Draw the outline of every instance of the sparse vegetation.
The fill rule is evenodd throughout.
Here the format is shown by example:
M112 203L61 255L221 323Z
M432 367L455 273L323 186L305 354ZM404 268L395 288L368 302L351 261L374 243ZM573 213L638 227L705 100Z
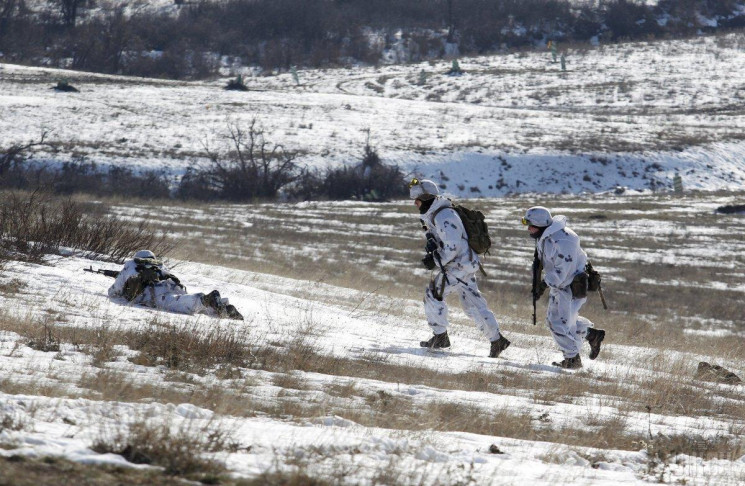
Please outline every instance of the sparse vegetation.
M365 145L361 162L355 165L327 169L323 171L304 171L297 180L295 184L289 188L288 194L292 199L309 200L355 200L377 202L403 198L408 194L404 182L404 175L398 166L391 166L382 162L378 153L370 143L368 131L368 139Z
M193 3L177 0L178 13L131 12L119 7L84 14L93 5L74 0L59 0L35 11L28 4L14 0L1 0L0 9L0 50L13 62L71 62L74 69L143 76L185 79L209 77L217 72L216 54L237 57L268 70L279 69L289 71L294 65L325 66L352 62L379 63L399 35L404 49L395 55L399 63L446 57L446 43L456 43L462 55L482 53L505 46L516 48L532 45L536 39L551 38L563 42L586 42L593 38L609 41L690 35L704 29L708 31L742 27L745 21L733 0L658 1L650 4L621 0L579 5L551 0L529 0L495 3L482 0L462 0L455 2L432 2L376 0L350 0L343 2L288 0L240 0ZM706 21L711 18L718 19L715 27Z
M609 367L548 376L519 366L473 367L463 372L448 372L391 359L385 351L372 349L342 355L328 352L325 325L307 311L304 320L285 335L261 318L245 327L169 325L155 321L139 329L106 325L87 328L61 322L19 318L0 314L0 334L21 334L23 343L44 336L57 347L39 359L81 361L71 354L88 354L91 365L82 376L57 375L43 386L13 376L0 378L0 391L11 393L120 401L140 405L144 402L191 404L236 417L272 418L303 423L334 416L363 426L423 434L455 431L552 443L573 448L593 466L604 461L603 450L646 451L645 478L669 480L678 455L733 460L743 456L742 429L745 398L742 387L697 380L695 374L701 354L740 373L741 337L688 333L701 326L695 318L724 319L735 315L725 305L739 294L723 288L707 288L705 283L739 273L736 267L718 266L715 275L684 257L666 276L676 282L699 282L698 294L713 302L700 301L695 311L677 300L685 288L670 292L659 274L661 264L640 263L649 248L688 254L691 245L703 244L725 249L709 261L716 265L739 257L740 245L737 216L709 214L701 237L692 239L700 201L707 209L722 196L690 195L672 200L660 195L622 199L554 197L536 202L563 209L586 242L591 259L602 273L612 313L604 314L590 302L587 315L613 331L601 358ZM322 217L336 207L316 202L308 208L278 204L271 207L222 205L197 212L174 205L167 226L177 232L221 221L208 250L191 239L179 251L183 259L189 252L211 262L237 241L265 250L260 261L252 257L222 261L243 268L261 268L360 289L364 298L352 301L348 295L328 295L306 285L285 292L344 310L352 318L422 319L407 299L418 300L424 274L411 274L406 260L419 249L416 215L408 206L348 204L338 219ZM530 261L530 241L509 222L526 200L483 201L488 222L499 229L499 253L487 261L487 269L500 268L499 276L482 279L486 295L500 295L496 309L504 329L519 336L520 346L542 352L537 342L547 331L529 325L529 299L518 278ZM173 456L174 463L152 461L180 477L226 482L219 464L189 465L213 456L208 452L246 447L223 437L215 447L202 429L182 434L179 429L135 420L132 426L112 431L99 441L100 450L118 452L135 461ZM277 461L298 466L296 470L268 471L248 481L297 481L310 484L336 476L318 476L312 462L321 459L330 470L337 459L321 449L307 448L299 459L278 454ZM686 434L659 433L676 417L704 417L719 424L717 436L694 427ZM285 254L267 251L278 234L294 259L307 247L318 248L317 257L285 266ZM339 258L339 247L347 262L366 262L368 281L360 281L358 273L340 274L326 258ZM362 244L349 233L337 231L340 224L359 229L373 220L383 228ZM473 328L456 313L452 332L453 338L473 337ZM382 482L408 477L394 465L376 471ZM139 204L122 206L128 215L147 219L150 210ZM322 235L302 231L312 210ZM248 235L240 226L254 217L259 210L262 218ZM133 363L147 366L148 380L129 368ZM546 454L545 462L563 464L565 456ZM636 228L633 234L614 231L615 224ZM614 249L602 259L594 258L594 249ZM498 404L507 398L521 408ZM20 352L7 346L8 357ZM194 466L207 474L194 476ZM582 413L554 412L564 408Z
M179 196L183 198L212 199L221 199L233 201L275 200L279 191L297 177L296 154L287 152L281 145L272 143L266 138L258 120L254 118L246 129L232 124L228 126L227 138L229 146L220 153L205 146L210 163L206 168L191 168L182 178L178 191Z
M46 254L60 254L63 247L77 251L90 258L121 262L140 248L149 248L161 255L166 254L170 246L163 235L155 235L148 223L128 224L107 212L105 207L55 197L40 191L28 192L13 192L0 193L0 235L0 251L6 259L26 260L32 262L42 262Z
M164 467L164 474L191 477L202 480L214 478L225 471L224 466L215 460L205 456L209 453L224 451L231 447L229 433L213 423L203 427L195 428L187 422L179 426L175 426L167 422L148 420L144 418L139 418L126 425L112 431L104 427L100 436L92 446L93 450L100 453L113 453L121 455L129 461L138 464L145 464Z

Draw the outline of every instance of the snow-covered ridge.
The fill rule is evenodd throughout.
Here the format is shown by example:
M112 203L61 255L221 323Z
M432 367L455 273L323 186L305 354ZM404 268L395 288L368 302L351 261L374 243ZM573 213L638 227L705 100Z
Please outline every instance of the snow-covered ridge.
M369 129L373 144L385 162L400 164L406 171L442 180L448 190L461 197L499 196L509 193L607 191L619 185L641 190L671 187L673 174L680 173L685 187L709 190L741 188L745 179L742 143L745 53L737 34L683 40L603 46L595 49L569 49L565 73L544 50L461 60L463 76L447 77L448 62L369 68L300 71L298 86L290 74L246 79L251 92L239 93L222 91L226 80L187 83L125 78L0 64L0 130L5 144L29 140L44 129L51 129L55 150L36 154L44 162L58 163L78 156L97 163L147 168L165 168L179 175L188 165L202 161L203 146L219 147L230 123L246 124L257 117L271 141L301 152L301 163L321 167L359 161ZM79 94L57 93L48 88L64 77L81 90Z

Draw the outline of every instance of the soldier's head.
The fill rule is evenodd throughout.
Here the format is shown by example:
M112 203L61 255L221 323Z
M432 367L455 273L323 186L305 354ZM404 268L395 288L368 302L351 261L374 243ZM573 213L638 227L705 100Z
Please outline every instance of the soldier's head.
M536 206L528 209L525 215L522 219L522 224L527 226L531 237L537 239L541 237L546 228L547 228L553 223L553 219L548 209L541 206Z
M439 190L436 184L430 180L413 178L409 185L410 198L414 200L415 205L419 208L420 213L423 214L427 212L435 199L439 194Z

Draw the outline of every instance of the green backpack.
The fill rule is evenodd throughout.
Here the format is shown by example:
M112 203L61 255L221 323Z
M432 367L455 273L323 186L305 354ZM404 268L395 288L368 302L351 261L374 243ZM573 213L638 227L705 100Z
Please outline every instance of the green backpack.
M469 247L476 253L480 255L488 253L492 244L485 218L481 211L469 208L462 205L456 205L454 203L452 207L443 207L438 209L432 216L433 221L438 213L445 209L453 209L459 216L466 232Z

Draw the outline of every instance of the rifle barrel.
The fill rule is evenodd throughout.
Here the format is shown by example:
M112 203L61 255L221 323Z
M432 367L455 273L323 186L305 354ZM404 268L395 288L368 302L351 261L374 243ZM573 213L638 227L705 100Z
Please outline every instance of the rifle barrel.
M600 294L601 301L605 310L608 310L608 308L603 292L601 287L599 287L598 290L599 296Z

